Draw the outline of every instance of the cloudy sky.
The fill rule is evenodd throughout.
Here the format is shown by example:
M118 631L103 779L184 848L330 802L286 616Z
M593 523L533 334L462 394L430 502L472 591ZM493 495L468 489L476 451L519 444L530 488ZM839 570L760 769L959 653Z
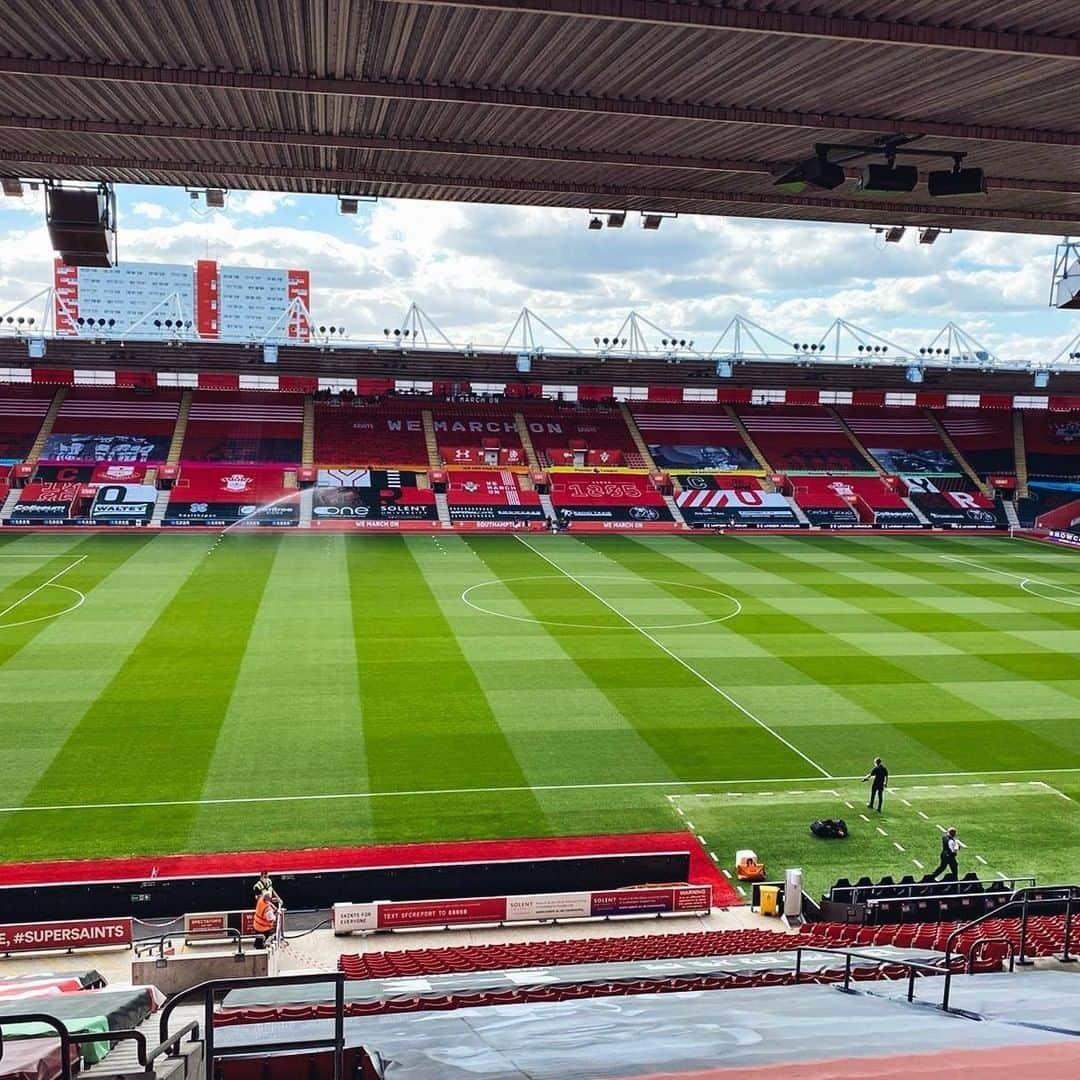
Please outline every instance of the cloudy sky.
M919 246L912 231L900 244L886 245L865 226L821 225L697 217L666 221L658 232L643 232L632 215L622 230L588 231L586 212L387 200L362 208L357 217L341 217L332 198L232 192L225 212L197 213L184 190L127 186L118 189L121 261L188 263L208 256L230 265L308 268L312 274L312 314L317 322L345 324L351 337L380 338L383 327L397 325L413 300L457 343L502 346L520 309L528 305L576 345L615 333L628 310L635 309L658 325L708 350L735 313L742 313L788 341L813 340L838 316L908 347L924 346L950 320L1001 357L1014 360L1051 359L1080 331L1080 318L1047 306L1055 239L974 233L943 235L933 247ZM52 260L40 197L29 192L21 199L0 197L0 313L51 284Z

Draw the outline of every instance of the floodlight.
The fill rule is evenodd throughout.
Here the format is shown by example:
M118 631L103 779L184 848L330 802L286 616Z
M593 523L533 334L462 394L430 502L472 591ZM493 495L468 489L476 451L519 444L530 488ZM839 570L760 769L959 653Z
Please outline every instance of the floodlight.
M878 194L909 193L913 191L919 182L918 169L914 166L898 166L887 164L869 164L864 167L856 191L859 193L871 195Z
M207 207L213 209L224 209L226 193L224 189L216 188L207 188L205 191L205 198Z
M0 179L0 185L5 196L16 197L21 197L24 193L22 184L20 179L16 177L4 177Z
M927 227L919 230L918 239L919 243L925 245L933 245L941 234L942 230L936 227Z
M593 216L588 223L588 229L596 231L603 229L603 223L600 218Z
M928 194L934 198L946 198L985 195L987 191L984 171L980 168L955 168L951 170L932 171L928 175Z
M622 228L625 222L626 216L626 211L618 211L607 215L607 226L610 228Z
M885 241L889 243L900 243L906 232L906 227L902 226L891 226L886 229L884 235Z

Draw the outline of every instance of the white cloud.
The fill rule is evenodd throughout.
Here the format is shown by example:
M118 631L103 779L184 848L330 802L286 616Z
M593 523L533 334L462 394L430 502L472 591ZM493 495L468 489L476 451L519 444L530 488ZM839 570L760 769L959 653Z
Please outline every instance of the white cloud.
M167 216L165 208L159 203L147 202L136 202L131 208L131 214L151 220L156 221L162 220Z
M228 203L228 211L235 213L240 213L258 217L265 217L295 205L294 197L285 193L265 191L239 191L230 193Z

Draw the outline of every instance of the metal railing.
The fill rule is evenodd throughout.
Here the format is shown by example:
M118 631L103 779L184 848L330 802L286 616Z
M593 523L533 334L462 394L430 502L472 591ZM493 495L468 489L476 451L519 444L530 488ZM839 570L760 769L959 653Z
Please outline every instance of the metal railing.
M142 956L149 952L158 951L157 964L167 964L167 958L165 954L165 945L173 939L188 936L181 930L171 933L166 933L159 936L140 940L135 946L136 956ZM238 962L244 960L243 936L240 930L228 927L213 930L212 932L216 937L228 937L236 941L237 949L234 959Z
M891 957L887 958L872 954L845 949L821 948L810 946L801 946L796 949L796 957L794 982L799 985L802 974L802 953L807 952L841 956L845 957L844 979L841 989L845 992L851 993L852 959L862 959L874 961L875 965L896 964L906 968L908 978L907 1001L911 1003L914 999L915 976L920 973L944 976L944 984L942 1000L940 1007L943 1012L952 1012L949 1005L953 972L948 964L943 967L921 961Z
M340 972L210 980L179 992L168 1000L162 1009L159 1024L160 1036L164 1045L168 1038L168 1022L178 1004L197 996L201 997L204 1011L204 1046L206 1077L215 1077L215 1059L247 1055L262 1055L288 1051L333 1048L334 1080L342 1080L344 1047L344 974ZM218 1049L215 1044L214 1012L216 995L227 991L257 987L309 985L334 982L334 1032L332 1038L293 1039L275 1042L241 1044Z
M0 1020L0 1062L3 1058L4 1050L3 1026L8 1025L34 1023L43 1024L53 1029L59 1037L61 1060L61 1080L72 1080L71 1046L108 1042L111 1046L118 1042L131 1041L135 1043L138 1063L145 1073L154 1074L156 1061L160 1056L179 1057L179 1046L184 1037L190 1033L196 1042L199 1037L199 1022L190 1022L167 1038L163 1037L161 1043L149 1052L144 1032L134 1029L119 1029L100 1032L72 1032L62 1020L45 1013L27 1013L3 1016Z
M1065 905L1063 951L1058 958L1063 963L1073 963L1078 958L1071 956L1072 920L1074 906L1080 912L1080 885L1060 885L1056 886L1039 886L1017 890L1006 903L981 915L953 931L946 940L945 951L946 962L950 961L953 948L959 937L991 918L1002 918L1011 909L1020 908L1020 945L1013 962L1026 966L1034 962L1026 956L1028 924L1032 908L1050 905Z

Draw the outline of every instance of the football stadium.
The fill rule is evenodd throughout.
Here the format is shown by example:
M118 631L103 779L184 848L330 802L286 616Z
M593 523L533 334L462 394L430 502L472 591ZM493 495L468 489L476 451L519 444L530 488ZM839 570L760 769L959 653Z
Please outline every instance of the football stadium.
M236 0L42 0L0 12L0 1080L356 1080L757 1078L1077 1077L1080 1070L1080 646L1080 363L1077 141L1080 46L1073 3L703 0ZM557 262L600 266L618 315L547 317L541 240L512 234L515 260L536 263L532 299L517 311L463 268L396 316L350 285L340 249L296 245L314 214L324 237L392 244L369 216L386 204L429 217L488 205L527 208L557 237ZM613 245L660 269L689 259L686 223L755 220L761 245L785 222L874 244L876 274L895 295L872 328L841 314L809 328L761 318L770 291L720 318L703 294L680 307L657 271L654 322ZM979 271L916 288L886 260L930 260L960 236L980 239ZM776 312L831 310L814 278L826 251L791 250ZM1033 239L1054 255L1047 308L1017 298ZM977 316L968 327L927 314L952 300ZM1008 253L1020 269L999 294L992 278ZM47 273L24 292L27 251ZM296 220L257 223L279 204ZM44 228L7 229L7 211Z

